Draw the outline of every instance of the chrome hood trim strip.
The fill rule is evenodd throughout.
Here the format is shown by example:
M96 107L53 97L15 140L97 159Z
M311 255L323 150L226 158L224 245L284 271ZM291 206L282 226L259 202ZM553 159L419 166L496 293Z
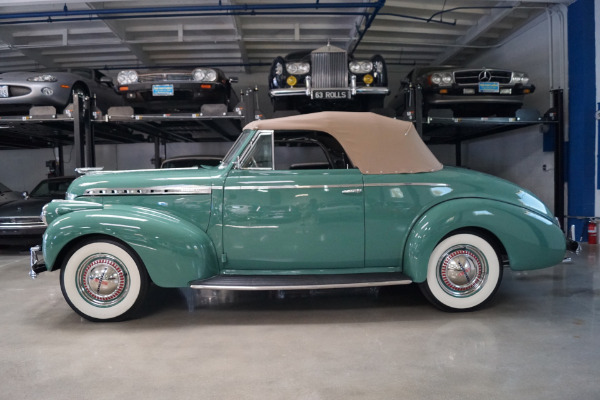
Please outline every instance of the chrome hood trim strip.
M199 194L204 195L213 193L211 186L193 185L170 185L166 186L160 186L137 188L102 188L86 189L82 196L100 196L145 195L176 195Z

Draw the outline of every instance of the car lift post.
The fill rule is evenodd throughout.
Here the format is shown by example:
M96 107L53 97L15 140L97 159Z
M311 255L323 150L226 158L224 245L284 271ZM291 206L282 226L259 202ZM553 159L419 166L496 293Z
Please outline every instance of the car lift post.
M74 138L74 144L76 155L76 168L89 167L95 167L95 158L94 137L91 124L90 105L90 98L81 96L74 92L73 97Z

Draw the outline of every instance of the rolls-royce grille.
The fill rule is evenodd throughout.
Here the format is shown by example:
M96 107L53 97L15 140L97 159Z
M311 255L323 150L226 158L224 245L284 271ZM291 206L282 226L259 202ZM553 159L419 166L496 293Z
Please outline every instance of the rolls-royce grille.
M480 82L498 82L504 84L508 84L511 80L512 72L508 71L496 70L483 70L480 69L476 70L472 70L458 71L454 72L454 76L456 84L476 84Z
M347 54L344 50L337 52L314 52L311 54L312 68L312 84L314 88L344 88L348 86L348 67Z
M188 81L192 80L192 75L188 73L158 73L154 74L144 74L138 76L138 82L155 82L176 81Z

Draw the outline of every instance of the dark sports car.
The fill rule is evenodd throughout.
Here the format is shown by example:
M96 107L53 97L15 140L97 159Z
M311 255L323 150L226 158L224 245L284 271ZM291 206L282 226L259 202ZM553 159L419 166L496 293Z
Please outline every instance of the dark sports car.
M42 180L30 193L21 199L12 201L0 206L0 244L7 245L19 245L28 246L37 243L41 240L45 227L41 217L42 209L44 205L55 199L64 199L67 188L74 179L74 177L61 177Z
M415 101L413 89L422 88L422 98L423 116L427 117L431 109L451 109L454 117L487 117L496 116L501 117L514 116L516 111L523 106L524 95L534 92L535 86L530 81L526 73L504 69L492 68L429 67L413 69L401 83L399 93L392 102L392 108L396 109L397 115L411 118L414 112L414 108L419 106Z
M192 71L163 71L139 72L133 70L121 71L118 75L118 92L124 96L125 101L139 113L156 112L160 113L169 112L200 112L203 105L208 104L216 104L223 105L223 112L233 111L238 102L238 98L230 83L238 81L234 78L227 78L222 70L215 68L197 68Z
M315 50L306 50L291 53L284 57L277 57L272 65L269 77L269 94L273 103L274 111L291 110L296 110L302 113L321 111L369 111L383 107L384 98L389 92L387 85L387 72L385 60L377 54L370 59L355 59L344 50L334 46L328 45Z

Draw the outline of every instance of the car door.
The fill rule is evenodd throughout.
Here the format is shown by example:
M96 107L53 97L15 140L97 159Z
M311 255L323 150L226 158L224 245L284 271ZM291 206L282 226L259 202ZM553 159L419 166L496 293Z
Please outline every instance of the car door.
M362 175L358 169L333 169L313 156L317 149L302 145L302 155L312 157L306 161L283 153L290 153L296 146L274 147L274 131L261 131L255 138L226 179L224 187L223 230L223 244L226 257L225 270L250 270L263 272L344 269L364 268L364 208ZM279 156L296 159L288 162L282 167L273 159Z

